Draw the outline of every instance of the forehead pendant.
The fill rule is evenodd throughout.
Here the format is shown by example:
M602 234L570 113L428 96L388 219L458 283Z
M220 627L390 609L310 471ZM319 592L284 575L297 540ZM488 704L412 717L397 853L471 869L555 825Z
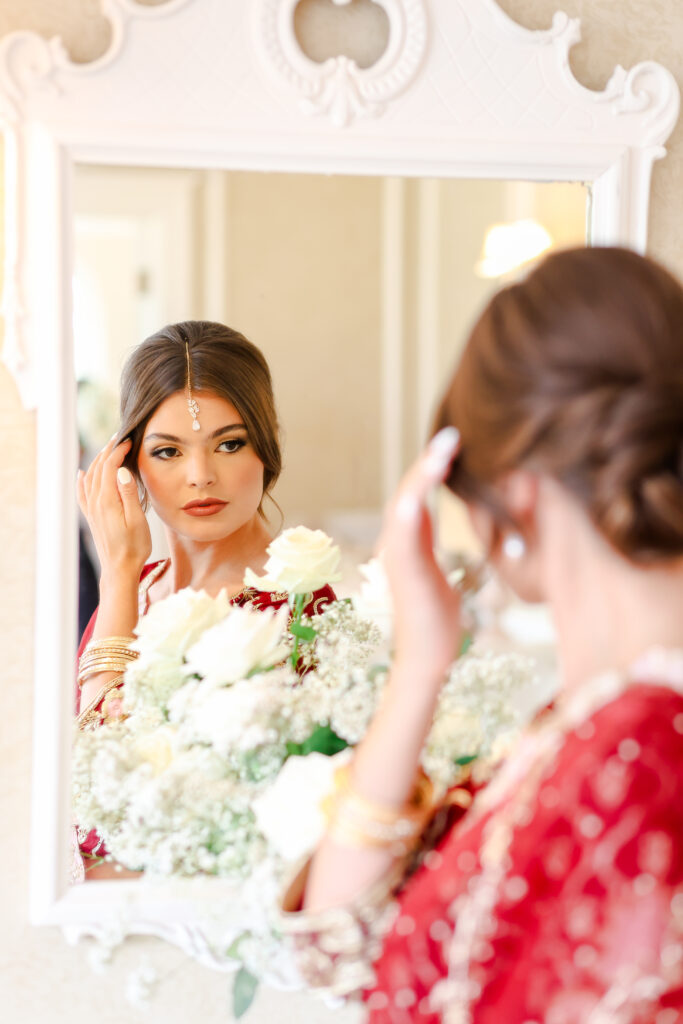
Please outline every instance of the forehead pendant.
M191 368L189 348L189 344L187 340L185 341L186 353L186 364L187 368L186 381L187 405L193 421L192 425L192 429L196 431L200 430L200 424L198 420L199 408L197 401L193 398L191 376Z

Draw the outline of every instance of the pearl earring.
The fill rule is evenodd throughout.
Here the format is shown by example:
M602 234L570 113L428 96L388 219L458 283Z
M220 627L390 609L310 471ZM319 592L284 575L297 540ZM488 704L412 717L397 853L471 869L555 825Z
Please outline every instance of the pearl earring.
M518 533L510 533L505 536L502 544L502 548L504 556L511 561L519 561L525 556L527 548L523 537Z

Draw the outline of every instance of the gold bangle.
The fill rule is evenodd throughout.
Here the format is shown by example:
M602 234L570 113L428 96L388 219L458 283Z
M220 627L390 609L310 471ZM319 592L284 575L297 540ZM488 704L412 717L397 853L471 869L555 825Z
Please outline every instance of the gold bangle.
M79 660L78 675L79 686L89 677L104 671L124 672L128 664L139 657L139 653L130 647L133 642L133 637L110 637L97 640L93 640L89 642Z
M417 843L431 812L433 787L431 781L421 772L409 801L399 806L392 806L367 799L354 789L351 782L349 767L345 766L335 774L335 792L323 802L323 811L328 822L328 834L335 840L360 848L383 848L392 850L397 855L407 854Z
M433 786L430 779L422 772L419 773L413 792L408 800L399 806L381 803L370 799L359 793L351 781L350 765L344 765L335 772L335 788L338 794L343 797L345 804L352 807L357 815L366 819L387 824L391 824L400 819L410 818L420 821L431 808L433 800Z
M381 849L388 850L396 856L406 855L415 847L418 836L401 839L382 839L371 835L358 828L352 828L348 823L335 819L329 825L327 834L333 841L360 849Z
M420 834L427 815L423 815L419 818L412 816L398 816L391 822L382 822L371 818L362 813L358 814L358 809L351 803L341 799L337 803L331 820L355 830L359 831L380 843L390 843L408 840Z
M128 648L135 641L135 637L131 636L109 636L109 637L93 639L88 642L85 649L86 651L96 647L99 645L116 645Z
M124 673L131 661L118 658L99 658L101 659L91 661L79 667L78 680L79 685L82 686L86 680L93 676L106 671L113 671L119 673Z
M109 648L91 652L86 652L81 656L80 663L85 664L106 657L116 657L126 661L135 661L137 656L123 649Z
M128 648L111 645L100 645L96 648L86 649L81 656L81 661L85 662L105 656L118 656L132 661L139 657L139 653Z

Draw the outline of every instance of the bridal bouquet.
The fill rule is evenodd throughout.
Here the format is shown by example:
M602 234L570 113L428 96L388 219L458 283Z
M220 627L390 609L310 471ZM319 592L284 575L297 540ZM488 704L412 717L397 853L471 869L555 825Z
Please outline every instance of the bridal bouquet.
M239 977L242 991L253 977L281 984L295 983L294 969L279 946L270 913L285 872L315 845L325 828L320 803L331 787L334 770L364 735L381 696L390 663L391 609L388 588L378 561L361 568L365 580L356 598L333 601L314 615L303 613L312 592L338 579L339 551L325 534L300 527L286 531L270 545L265 578L248 573L244 583L262 590L287 591L290 600L277 610L231 605L223 592L216 598L187 589L153 605L138 625L136 645L140 657L126 670L120 718L76 737L74 753L74 812L81 828L98 830L113 861L153 877L212 875L234 882L234 894L212 923L213 954L242 965ZM476 653L476 643L451 669L421 758L438 794L460 780L468 762L487 757L501 737L516 729L513 693L529 677L528 663L520 657Z

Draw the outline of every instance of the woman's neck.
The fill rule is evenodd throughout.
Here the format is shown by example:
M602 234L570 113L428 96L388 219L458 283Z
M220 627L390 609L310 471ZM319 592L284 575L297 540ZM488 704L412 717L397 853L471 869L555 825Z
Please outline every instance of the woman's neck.
M230 536L215 541L200 543L181 536L175 532L167 531L171 563L163 579L165 593L173 593L188 586L196 590L202 589L214 596L224 587L231 595L242 589L245 570L248 566L258 572L262 570L267 558L266 549L272 538L263 520L257 516Z
M567 566L565 579L548 588L550 602L558 630L560 670L564 687L573 688L597 674L612 669L625 670L647 650L655 646L683 648L683 561L664 566L646 567L634 565L615 553L600 538L598 544L581 539L572 566Z

